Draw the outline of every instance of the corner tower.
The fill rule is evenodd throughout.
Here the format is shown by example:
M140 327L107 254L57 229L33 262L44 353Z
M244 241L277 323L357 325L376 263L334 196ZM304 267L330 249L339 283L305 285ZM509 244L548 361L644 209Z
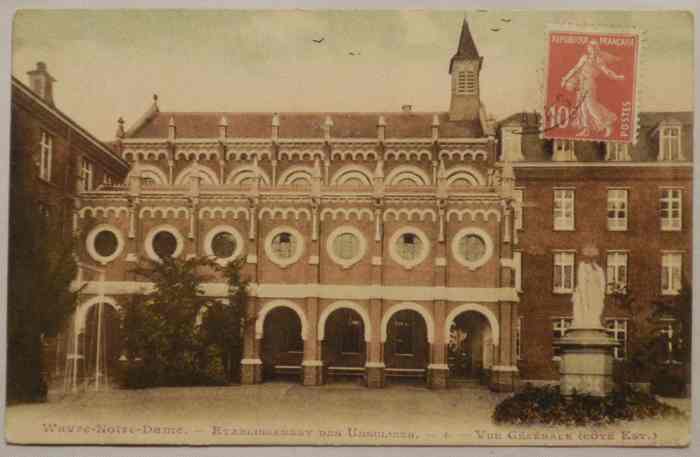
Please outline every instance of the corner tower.
M449 114L450 121L479 120L480 102L480 86L479 77L483 59L479 54L470 31L466 18L462 25L457 51L450 61L449 72L451 76L451 98Z

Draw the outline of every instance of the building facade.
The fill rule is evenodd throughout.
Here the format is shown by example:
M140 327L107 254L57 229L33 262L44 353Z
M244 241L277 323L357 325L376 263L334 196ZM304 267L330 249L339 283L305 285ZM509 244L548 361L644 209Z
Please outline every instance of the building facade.
M625 343L617 352L622 359L654 297L678 293L682 277L690 278L692 155L692 117L687 113L643 113L638 146L542 141L536 114L520 113L497 123L487 118L480 94L480 71L484 63L465 20L455 55L450 59L451 97L449 112L414 112L409 105L395 113L193 113L160 111L157 98L141 119L128 129L120 121L113 150L131 169L123 183L81 190L74 218L85 246L80 262L95 265L78 279L85 289L75 320L79 335L88 332L89 316L97 304L106 304L116 313L129 296L148 287L130 272L138 260L209 255L222 262L244 256L243 274L252 280L250 314L256 324L246 329L240 375L243 383L258 383L275 376L296 375L306 385L316 385L343 376L362 376L369 387L380 387L394 379L413 378L438 389L460 379L479 379L495 390L513 390L520 380L558 379L555 340L570 322L570 299L575 283L576 255L587 242L599 246L609 279L635 293L635 309L606 308L610 333ZM204 284L207 295L224 298L227 291L223 278Z
M41 214L49 220L49 227L60 232L66 239L73 236L75 208L79 203L79 194L96 188L103 183L122 183L129 171L129 165L108 146L100 141L55 106L53 98L54 79L49 73L44 63L39 62L34 70L28 72L29 86L13 77L11 83L11 144L10 155L12 192L16 192L10 202L37 205ZM43 340L45 378L51 377L57 362L55 338L48 337ZM10 224L11 235L25 228ZM18 256L15 245L9 244L10 256ZM19 209L11 207L11 212Z

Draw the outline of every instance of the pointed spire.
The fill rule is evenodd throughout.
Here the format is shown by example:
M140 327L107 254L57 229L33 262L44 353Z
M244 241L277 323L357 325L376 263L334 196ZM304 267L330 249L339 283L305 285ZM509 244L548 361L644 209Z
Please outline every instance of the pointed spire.
M118 127L116 133L116 138L121 139L125 137L125 131L124 126L125 120L121 117L119 117L118 122Z
M438 115L434 113L431 126L432 140L436 142L439 138L439 128L440 124Z
M272 140L276 142L279 137L279 135L280 119L278 113L273 113L273 114L271 122L272 132L271 131Z
M168 135L170 140L174 140L176 136L176 126L175 121L173 116L171 116L168 123L168 129L169 135Z
M152 109L156 111L154 112L158 112L159 111L158 100L158 96L157 94L153 94L153 102Z
M227 137L227 129L229 124L225 116L222 116L218 124L219 130L219 136L222 140L223 139Z
M326 116L323 126L324 134L324 136L327 141L330 139L331 135L331 130L334 125L332 118L330 116Z
M452 73L453 64L455 60L474 60L481 59L469 28L469 25L465 17L462 26L457 51L450 61L449 73Z

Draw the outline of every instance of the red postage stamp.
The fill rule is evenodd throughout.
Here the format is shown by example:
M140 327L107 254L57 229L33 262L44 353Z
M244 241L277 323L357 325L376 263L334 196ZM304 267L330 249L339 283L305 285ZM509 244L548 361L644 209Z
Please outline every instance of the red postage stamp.
M637 32L621 32L601 33L594 30L561 28L548 30L547 37L546 85L544 115L544 138L634 143L636 139L637 99L637 84L640 38Z

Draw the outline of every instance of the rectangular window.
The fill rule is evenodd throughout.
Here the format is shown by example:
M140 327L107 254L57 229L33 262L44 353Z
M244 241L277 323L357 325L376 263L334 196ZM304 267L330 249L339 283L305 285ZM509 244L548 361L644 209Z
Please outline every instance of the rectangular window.
M608 189L607 212L607 228L611 231L624 231L628 229L628 191L625 189Z
M524 193L522 189L516 189L513 191L514 203L514 225L516 230L523 230L523 209Z
M680 293L682 282L682 253L663 253L662 256L661 283L661 293L664 295L676 295Z
M660 160L665 161L674 161L683 160L680 144L681 136L680 127L661 127L660 144Z
M555 252L554 257L554 267L553 290L554 293L572 293L574 289L574 270L575 254L572 252Z
M613 319L609 318L605 319L606 329L607 332L610 337L618 341L619 345L614 348L614 357L619 360L624 359L627 353L627 338L628 330L627 332L628 321L625 319Z
M39 173L40 178L46 181L51 181L52 171L52 156L53 138L46 132L41 133Z
M82 159L81 165L80 176L82 183L82 187L83 191L89 191L93 189L93 165L90 161L86 159Z
M605 160L610 161L630 161L631 159L628 148L628 144L624 143L612 142L608 142L606 145L606 155Z
M514 286L517 292L523 292L522 283L522 251L513 251L513 260L514 282Z
M571 189L554 189L554 230L564 230L562 231L574 230L575 204L575 191Z
M566 317L561 317L552 319L552 337L553 359L556 360L560 360L561 354L561 349L556 340L564 337L566 330L570 328L572 324L572 318Z
M660 209L661 231L679 231L682 227L682 189L676 188L672 188L668 189L662 189L660 199Z
M621 293L626 293L627 285L628 259L628 255L626 252L614 251L610 251L607 255L607 292L610 293L616 292Z
M573 140L567 140L555 139L553 145L553 152L552 161L576 161L576 158Z

